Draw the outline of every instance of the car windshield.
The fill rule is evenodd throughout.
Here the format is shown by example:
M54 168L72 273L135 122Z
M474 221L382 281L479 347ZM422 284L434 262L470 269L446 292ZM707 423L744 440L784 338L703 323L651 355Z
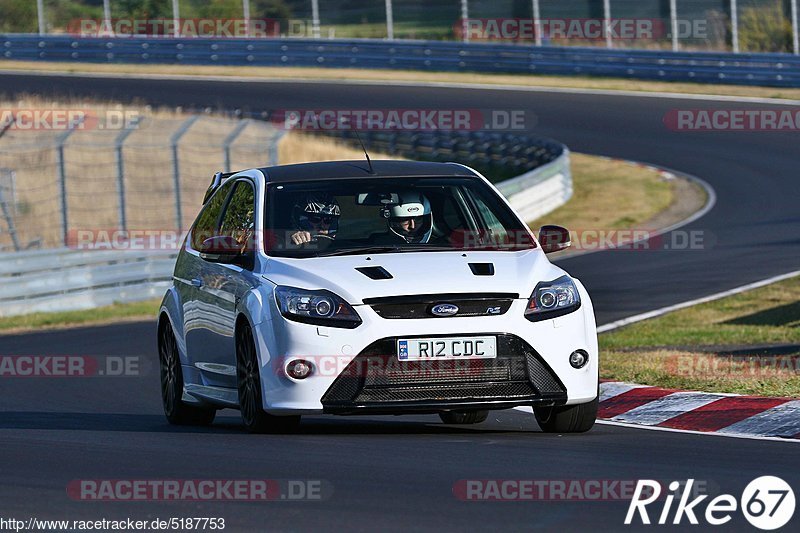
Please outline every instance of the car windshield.
M301 257L429 251L482 250L513 251L532 248L536 245L527 227L522 224L502 199L484 181L474 178L388 178L307 181L270 184L267 191L264 235L266 252L273 256Z

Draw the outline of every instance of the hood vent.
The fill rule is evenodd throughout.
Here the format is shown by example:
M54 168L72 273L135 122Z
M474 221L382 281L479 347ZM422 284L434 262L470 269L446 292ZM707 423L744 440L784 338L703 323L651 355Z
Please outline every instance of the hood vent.
M495 272L493 263L469 263L469 266L472 272L476 276L493 276Z
M378 280L393 279L393 277L384 267L380 266L372 266L370 267L357 267L356 270L373 280Z

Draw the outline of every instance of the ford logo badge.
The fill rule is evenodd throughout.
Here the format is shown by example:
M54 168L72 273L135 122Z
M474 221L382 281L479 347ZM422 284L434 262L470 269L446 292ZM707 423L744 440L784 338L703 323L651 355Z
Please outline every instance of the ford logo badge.
M443 317L452 316L458 314L459 309L456 305L447 303L444 303L435 305L431 308L431 313L436 316Z

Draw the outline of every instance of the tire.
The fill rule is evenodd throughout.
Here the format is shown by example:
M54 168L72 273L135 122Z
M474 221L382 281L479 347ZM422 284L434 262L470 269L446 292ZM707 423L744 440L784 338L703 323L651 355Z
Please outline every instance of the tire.
M444 411L439 413L440 419L446 424L476 424L484 422L488 418L489 410L464 410L462 411Z
M242 420L245 427L250 433L286 433L296 430L300 422L300 416L276 416L266 413L263 409L262 392L257 354L251 326L244 320L237 329L236 340L237 383L238 397Z
M212 423L216 414L216 408L205 408L188 405L182 401L184 385L181 364L174 333L169 320L164 320L159 332L158 342L160 367L162 402L166 418L172 425L189 425L206 426Z
M550 433L580 433L588 431L593 427L597 417L599 398L587 403L560 407L542 407L533 409L536 419L543 432Z

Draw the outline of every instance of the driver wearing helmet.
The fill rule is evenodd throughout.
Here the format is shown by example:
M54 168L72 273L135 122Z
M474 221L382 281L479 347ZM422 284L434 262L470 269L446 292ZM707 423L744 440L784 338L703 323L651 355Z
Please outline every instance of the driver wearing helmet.
M390 233L402 239L405 243L414 244L428 243L431 237L433 226L433 218L430 203L426 196L421 193L412 191L398 193L399 203L387 207L384 214L388 219L388 226Z
M340 214L340 208L335 198L328 194L310 194L295 205L292 212L293 223L297 229L290 237L293 244L300 245L311 242L319 236L333 240L336 235Z

